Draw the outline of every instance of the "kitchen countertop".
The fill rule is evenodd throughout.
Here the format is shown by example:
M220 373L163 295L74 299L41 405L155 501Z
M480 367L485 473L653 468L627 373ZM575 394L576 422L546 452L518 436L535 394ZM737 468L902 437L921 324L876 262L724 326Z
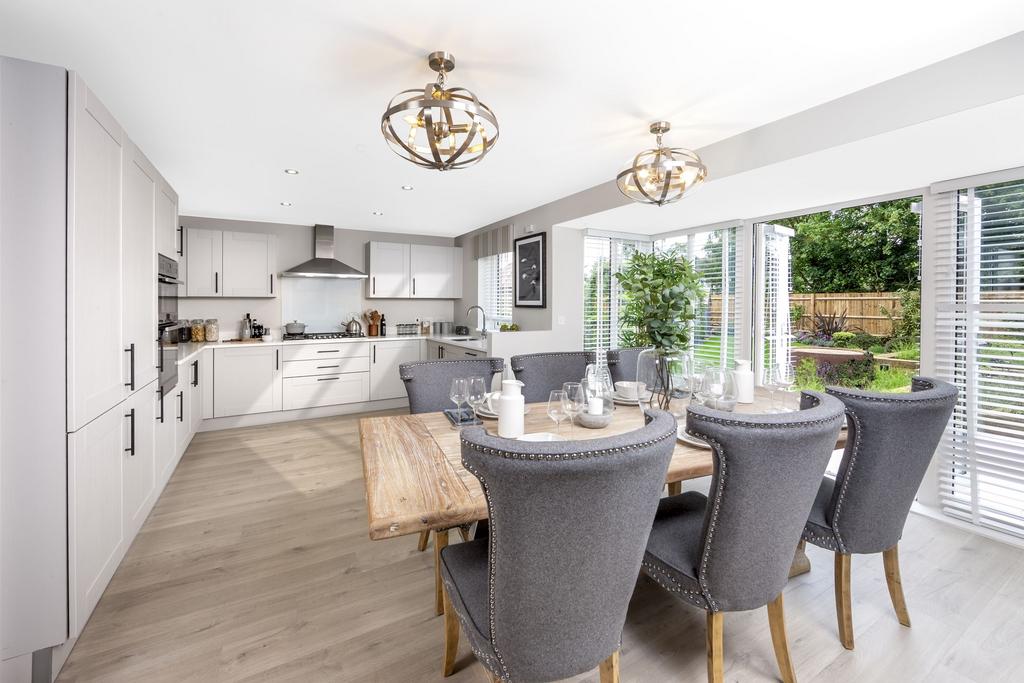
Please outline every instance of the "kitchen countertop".
M481 351L487 351L487 341L484 337L473 341L454 341L460 339L465 339L465 336L403 335L392 334L384 337L356 337L332 339L298 340L284 340L275 336L274 340L269 342L257 341L225 340L214 342L190 342L180 343L175 345L178 349L178 358L176 363L180 365L190 362L203 350L209 348L238 348L332 343L347 343L416 340L431 341Z

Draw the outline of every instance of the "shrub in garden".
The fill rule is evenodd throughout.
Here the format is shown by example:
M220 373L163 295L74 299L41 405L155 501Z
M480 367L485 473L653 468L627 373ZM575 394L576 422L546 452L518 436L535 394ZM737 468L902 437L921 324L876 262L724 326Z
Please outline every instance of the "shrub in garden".
M873 357L869 352L863 359L847 361L835 364L822 361L817 364L817 375L825 385L836 385L854 388L867 388L875 378L876 370Z
M811 390L824 391L825 387L824 383L818 375L818 370L816 361L812 358L804 358L797 363L795 374L795 383L797 388L803 390L809 389Z
M834 313L830 314L815 313L813 322L815 335L821 338L827 339L831 339L835 333L844 331L846 327L847 317L846 310L839 314Z
M851 348L856 337L854 332L841 331L843 332L835 332L832 337L833 346L839 348Z

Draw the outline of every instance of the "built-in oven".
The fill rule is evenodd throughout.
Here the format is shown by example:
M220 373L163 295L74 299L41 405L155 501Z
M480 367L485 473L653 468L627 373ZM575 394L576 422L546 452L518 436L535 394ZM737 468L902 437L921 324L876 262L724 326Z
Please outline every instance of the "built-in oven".
M178 350L174 342L174 332L178 322L178 286L182 284L178 277L178 263L173 259L158 253L158 321L157 338L160 351L159 356L159 383L162 396L171 391L177 383L177 363Z

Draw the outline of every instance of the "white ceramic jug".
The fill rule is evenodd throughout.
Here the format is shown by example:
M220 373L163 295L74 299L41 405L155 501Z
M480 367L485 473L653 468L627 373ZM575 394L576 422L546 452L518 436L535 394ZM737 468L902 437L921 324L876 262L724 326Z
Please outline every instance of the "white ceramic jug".
M524 434L524 417L525 401L521 391L524 382L516 380L503 380L501 393L497 400L498 428L499 436L505 438L517 438Z
M734 375L736 394L736 402L749 404L754 402L754 380L753 373L750 368L750 362L746 360L737 360Z

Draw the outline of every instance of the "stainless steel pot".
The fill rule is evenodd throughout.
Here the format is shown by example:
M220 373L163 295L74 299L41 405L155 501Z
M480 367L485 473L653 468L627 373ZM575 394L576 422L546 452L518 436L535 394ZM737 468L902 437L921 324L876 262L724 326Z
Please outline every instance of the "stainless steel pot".
M346 324L345 330L347 334L357 335L362 333L362 326L360 322L354 318Z
M306 324L295 321L285 324L285 330L286 334L292 335L296 335L305 334Z

